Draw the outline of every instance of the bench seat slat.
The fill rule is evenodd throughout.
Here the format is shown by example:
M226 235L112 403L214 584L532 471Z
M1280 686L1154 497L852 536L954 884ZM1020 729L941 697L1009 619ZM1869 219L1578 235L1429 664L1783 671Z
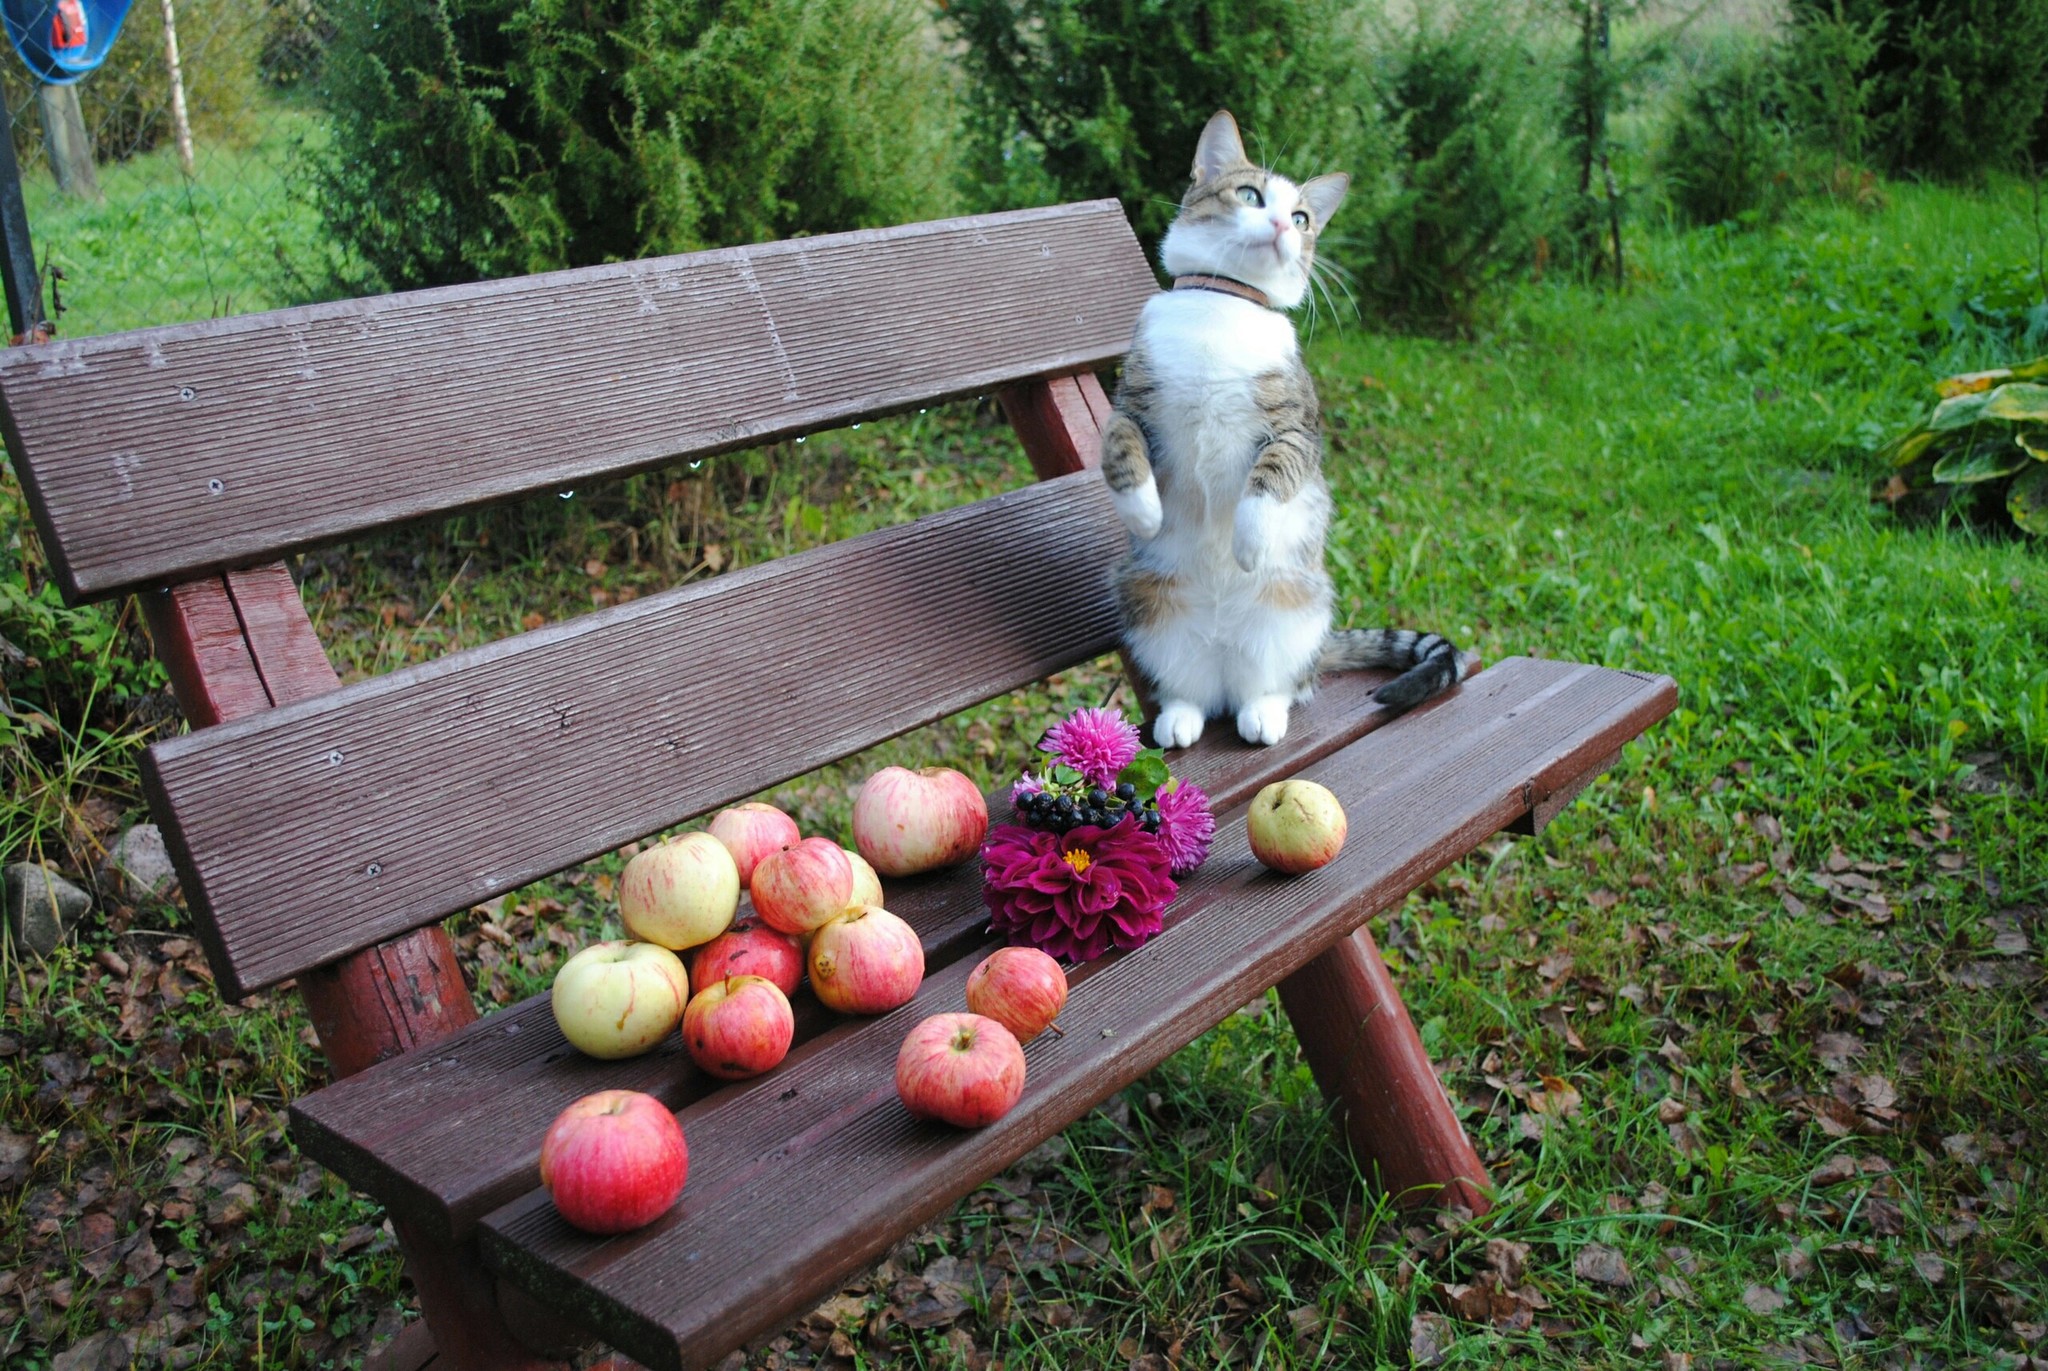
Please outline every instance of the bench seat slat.
M536 1185L539 1138L559 1110L584 1094L618 1088L646 1091L678 1110L715 1087L693 1069L675 1036L647 1056L604 1063L575 1054L561 1037L545 994L498 1011L429 1050L390 1060L295 1102L290 1110L294 1136L301 1150L407 1219L450 1239L466 1237L484 1214ZM1391 716L1369 699L1387 673L1350 673L1332 678L1312 703L1296 711L1287 739L1270 748L1250 748L1225 725L1174 761L1176 775L1203 787L1218 805L1239 804L1269 779L1308 765L1385 722ZM971 862L925 879L885 881L888 906L919 930L933 972L979 946L988 920L979 895L979 865ZM796 997L799 1042L816 1035L838 1021L806 994ZM990 811L1000 822L1008 805L994 797Z
M1296 880L1266 874L1248 855L1241 806L1223 816L1211 861L1187 884L1164 933L1139 952L1080 969L1062 1020L1065 1036L1043 1038L1026 1049L1032 1070L1021 1104L995 1126L963 1133L913 1121L893 1096L893 1060L905 1032L924 1015L960 1007L969 960L962 958L929 979L913 1005L814 1046L777 1073L690 1106L681 1116L692 1145L692 1182L675 1211L641 1232L605 1241L569 1230L538 1190L487 1217L479 1230L486 1261L540 1299L599 1329L620 1349L651 1367L711 1367L734 1346L773 1330L876 1258L896 1239L1209 1027L1246 998L1286 976L1527 810L1530 794L1558 791L1672 708L1676 690L1668 679L1529 659L1509 659L1399 726L1374 732L1303 772L1337 792L1352 819L1349 843L1333 865Z
M5 434L66 596L88 599L245 563L394 523L742 447L1041 376L1108 366L1128 347L1137 311L1157 286L1116 201L1110 200L696 253L0 351L0 398Z
M145 780L224 991L237 997L428 922L1111 649L1117 629L1105 572L1126 544L1099 477L1085 471L491 644L153 746L144 757Z

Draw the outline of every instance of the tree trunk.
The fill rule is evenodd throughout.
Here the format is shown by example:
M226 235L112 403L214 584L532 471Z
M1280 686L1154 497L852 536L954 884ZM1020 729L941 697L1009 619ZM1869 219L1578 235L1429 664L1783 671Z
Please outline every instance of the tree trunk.
M187 178L194 174L194 153L175 24L174 0L161 0L164 30L166 60L171 94L171 110L176 144L182 169Z
M81 112L76 87L72 85L38 85L37 94L46 150L60 192L77 199L98 202L102 197L97 178L90 137Z

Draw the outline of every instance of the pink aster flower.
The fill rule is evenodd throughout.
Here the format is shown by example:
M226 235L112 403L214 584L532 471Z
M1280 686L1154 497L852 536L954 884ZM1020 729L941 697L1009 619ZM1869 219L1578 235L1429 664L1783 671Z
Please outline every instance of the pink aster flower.
M1103 708L1083 708L1050 728L1039 746L1056 760L1081 773L1092 786L1113 787L1117 775L1135 758L1141 747L1139 731L1118 713Z
M1045 788L1043 779L1027 771L1022 773L1017 781L1013 783L1010 794L1013 804L1024 795L1043 792Z
M1161 787L1156 796L1160 819L1157 837L1169 856L1171 873L1177 878L1191 874L1207 857L1215 832L1215 822L1207 795L1193 783L1181 782L1172 788Z
M1004 823L991 828L982 849L984 894L994 930L1016 942L1029 943L1064 961L1091 961L1114 948L1133 949L1160 932L1162 911L1177 893L1165 847L1128 817L1109 829L1081 825L1061 835Z

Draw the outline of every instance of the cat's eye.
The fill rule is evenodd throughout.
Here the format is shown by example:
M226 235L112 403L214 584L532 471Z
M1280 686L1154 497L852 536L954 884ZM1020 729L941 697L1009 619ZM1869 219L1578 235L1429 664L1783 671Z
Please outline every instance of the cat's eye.
M1298 210L1292 213L1292 220L1296 228L1304 232L1308 231L1310 224L1309 217L1306 212Z
M1249 186L1240 186L1237 191L1238 198L1245 204L1255 207L1263 207L1264 202L1259 190Z

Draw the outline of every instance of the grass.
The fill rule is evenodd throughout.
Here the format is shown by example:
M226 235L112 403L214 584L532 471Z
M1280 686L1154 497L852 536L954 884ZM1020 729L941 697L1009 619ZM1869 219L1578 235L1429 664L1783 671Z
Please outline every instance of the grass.
M1500 1185L1500 1207L1480 1222L1425 1223L1384 1210L1328 1122L1276 1001L1256 1002L891 1254L888 1263L756 1355L756 1365L1088 1367L1493 1365L1509 1355L1553 1366L2005 1365L2039 1343L2048 1314L2048 1220L2038 1176L2048 1018L2040 950L2048 932L2048 581L2039 547L1947 527L1906 527L1868 504L1868 447L1921 411L1933 374L2001 361L2015 344L1994 310L1956 307L2039 287L2026 188L1971 194L1898 185L1882 214L1812 206L1770 230L1638 233L1624 296L1556 280L1514 288L1479 338L1418 341L1323 323L1310 346L1328 417L1340 518L1332 556L1349 620L1440 627L1492 658L1538 652L1672 674L1681 707L1538 839L1502 839L1423 889L1377 929L1451 1095ZM154 1328L191 1365L351 1364L407 1300L377 1209L295 1158L281 1132L281 1103L321 1077L293 999L221 1006L202 977L179 910L117 907L49 965L8 965L0 1071L9 1129L29 1145L0 1193L0 1360L32 1367L97 1330ZM306 595L339 664L355 676L966 499L1028 478L990 411L968 407L922 415L308 558ZM806 826L844 832L851 779L886 760L946 760L990 779L1015 767L1059 710L1111 688L1101 662L780 790ZM607 928L614 857L451 921L488 1007L544 988L563 944ZM164 1270L83 1269L69 1233L96 1212L122 1242L144 1233ZM113 816L73 794L51 847L106 829L134 799L112 784Z

